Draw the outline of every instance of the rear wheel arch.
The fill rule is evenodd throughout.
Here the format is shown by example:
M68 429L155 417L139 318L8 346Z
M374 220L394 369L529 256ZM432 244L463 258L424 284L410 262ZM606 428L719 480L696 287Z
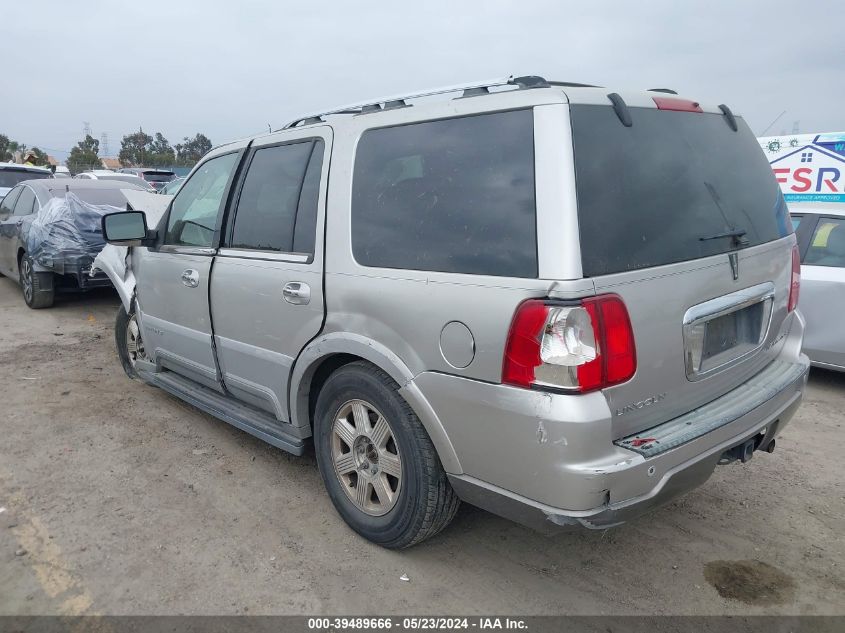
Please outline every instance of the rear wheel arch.
M290 401L290 416L292 424L297 427L313 429L314 413L320 390L330 375L342 367L352 362L365 361L386 373L398 386L397 394L407 402L419 419L432 441L442 464L447 473L460 475L463 471L455 450L443 426L432 407L413 381L413 375L397 355L379 343L361 336L347 333L335 333L317 339L307 346L295 362L291 378Z

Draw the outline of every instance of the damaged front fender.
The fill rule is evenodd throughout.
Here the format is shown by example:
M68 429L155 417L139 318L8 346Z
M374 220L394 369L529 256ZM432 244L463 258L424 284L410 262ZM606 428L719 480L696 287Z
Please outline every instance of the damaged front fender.
M132 247L119 246L107 244L94 259L91 270L92 277L98 270L103 272L108 276L118 293L125 310L129 313L134 295L136 283L135 274L131 267L132 255ZM127 210L139 210L145 212L147 227L156 227L165 215L172 196L163 195L141 191L131 190L120 190L128 201Z
M98 270L103 272L108 276L119 295L122 303L127 312L130 312L132 298L133 298L136 284L134 272L131 268L130 261L130 248L107 244L97 255L92 263L91 276Z

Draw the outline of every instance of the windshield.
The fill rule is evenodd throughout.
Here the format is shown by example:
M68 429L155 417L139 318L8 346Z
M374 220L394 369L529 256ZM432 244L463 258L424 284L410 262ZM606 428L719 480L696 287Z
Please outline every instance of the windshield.
M85 188L75 189L71 184L71 192L80 199L87 203L97 205L108 205L118 207L125 207L127 201L119 189L91 189ZM53 197L64 197L66 191L53 192Z
M50 178L52 174L45 172L38 172L12 168L4 168L0 170L0 187L6 188L10 188L15 186L22 181L26 180L37 179Z
M739 132L734 132L721 114L693 113L631 107L632 127L623 126L611 106L571 105L571 111L579 221L584 276L597 276L705 257L778 239L792 232L785 203L769 165L748 126L738 117Z

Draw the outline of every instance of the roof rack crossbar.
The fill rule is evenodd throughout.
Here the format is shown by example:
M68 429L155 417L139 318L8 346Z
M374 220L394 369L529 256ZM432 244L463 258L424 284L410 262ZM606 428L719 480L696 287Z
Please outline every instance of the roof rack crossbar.
M479 94L478 89L486 89L511 85L523 89L542 87L548 87L552 84L541 77L533 76L516 77L509 76L502 78L488 80L467 85L465 84L441 87L417 93L384 97L309 114L298 118L284 125L282 129L292 128L312 120L335 114L356 114L378 110L373 106L380 106L384 109L408 106L407 100L458 92Z

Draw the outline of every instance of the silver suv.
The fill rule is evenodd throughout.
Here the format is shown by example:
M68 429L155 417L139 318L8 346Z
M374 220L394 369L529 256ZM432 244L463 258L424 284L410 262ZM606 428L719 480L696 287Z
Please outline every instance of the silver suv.
M126 371L274 445L299 455L312 443L323 480L337 511L354 530L381 546L403 549L437 533L451 521L461 500L538 528L615 526L706 481L718 463L749 460L756 448L769 452L801 401L809 364L800 352L804 323L796 309L800 273L796 242L783 197L750 129L728 107L702 104L662 91L611 94L605 89L522 77L351 105L296 120L279 131L217 147L195 168L152 230L141 211L105 216L104 233L112 244L132 247L108 269L124 303L116 324L117 348Z

